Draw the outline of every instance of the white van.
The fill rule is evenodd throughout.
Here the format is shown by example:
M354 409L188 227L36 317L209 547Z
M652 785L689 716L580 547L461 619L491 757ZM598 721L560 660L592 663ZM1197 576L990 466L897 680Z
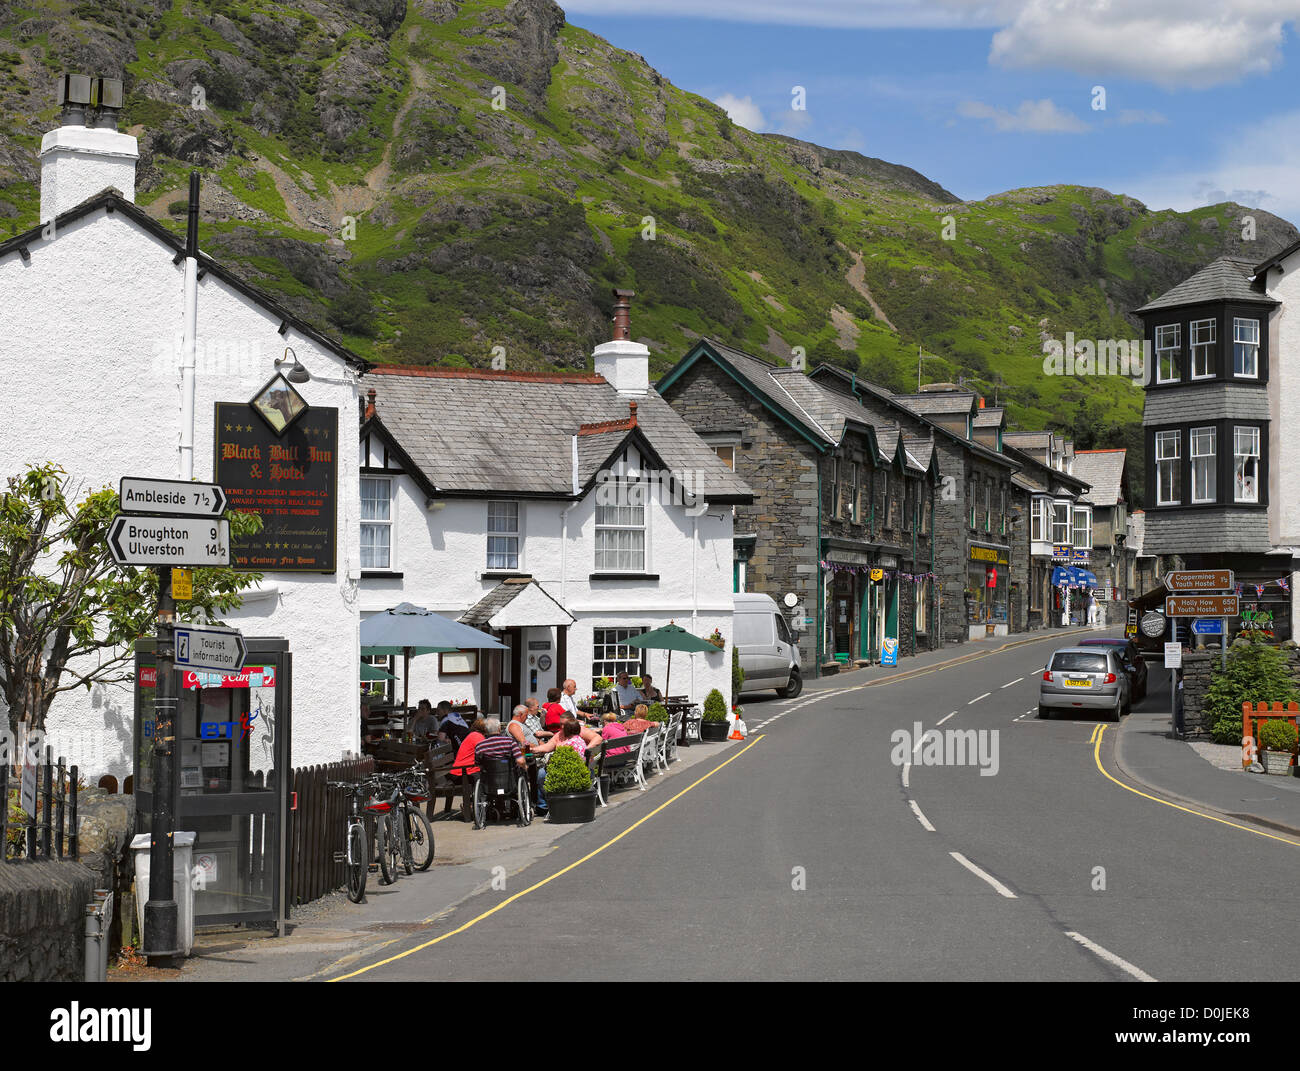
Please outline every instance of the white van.
M736 594L734 598L734 640L745 679L742 687L745 692L774 687L781 698L793 698L800 693L802 686L798 647L781 610L771 597L761 594Z

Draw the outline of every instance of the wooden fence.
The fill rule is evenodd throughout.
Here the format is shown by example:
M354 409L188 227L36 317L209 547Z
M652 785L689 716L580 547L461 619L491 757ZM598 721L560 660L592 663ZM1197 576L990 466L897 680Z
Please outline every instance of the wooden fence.
M335 855L345 849L349 801L347 792L327 788L328 781L359 781L373 774L374 762L370 757L294 769L289 791L296 794L296 809L289 811L288 849L285 902L288 908L314 900L346 884L345 863L335 861Z

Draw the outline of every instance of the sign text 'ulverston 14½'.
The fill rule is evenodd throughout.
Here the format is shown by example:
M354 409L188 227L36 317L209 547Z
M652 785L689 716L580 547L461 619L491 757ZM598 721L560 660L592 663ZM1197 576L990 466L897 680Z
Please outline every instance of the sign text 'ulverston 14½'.
M108 535L109 548L114 561L121 565L150 566L196 566L217 567L230 565L230 535L228 522L223 519L148 517L117 515L111 523Z

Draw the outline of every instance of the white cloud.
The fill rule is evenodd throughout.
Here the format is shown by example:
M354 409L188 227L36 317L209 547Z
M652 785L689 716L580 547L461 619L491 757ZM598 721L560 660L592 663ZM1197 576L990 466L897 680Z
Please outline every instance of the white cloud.
M1170 166L1133 177L1109 179L1107 187L1131 195L1154 209L1173 208L1181 211L1226 201L1269 211L1294 223L1300 221L1300 191L1294 178L1300 171L1300 111L1290 111L1234 128L1208 153L1208 158L1194 166Z
M1159 125L1167 124L1169 120L1161 113L1149 110L1125 109L1118 113L1118 122L1122 125L1144 124Z
M778 133L793 137L801 137L804 133L813 123L810 113L804 110L787 109L776 114L773 130Z
M1026 0L1010 24L993 35L989 62L1007 68L1064 69L1095 78L1118 76L1151 82L1169 88L1204 88L1268 73L1280 63L1284 25L1300 16L1300 0L1238 0L1228 5L1219 0L1145 0L1141 4L1108 0Z
M1088 124L1074 116L1062 111L1049 98L1035 101L1027 100L1022 102L1014 112L978 101L965 101L958 105L958 113L967 118L990 121L998 132L1047 133L1080 133L1089 131Z
M758 105L747 95L742 98L726 92L715 99L714 103L723 108L734 123L753 131L761 130L767 123Z
M1285 26L1300 19L1300 0L1086 0L801 0L797 4L786 0L568 0L563 6L570 15L700 17L749 23L837 28L994 29L989 62L1001 67L1068 70L1091 78L1124 77L1172 88L1205 88L1268 73L1280 65Z

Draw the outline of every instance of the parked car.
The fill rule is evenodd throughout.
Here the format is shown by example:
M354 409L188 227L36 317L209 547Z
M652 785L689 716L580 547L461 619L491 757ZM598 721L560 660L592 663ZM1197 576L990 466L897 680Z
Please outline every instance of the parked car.
M1130 682L1130 693L1134 702L1144 699L1147 693L1148 670L1141 651L1133 640L1124 638L1097 638L1080 640L1078 645L1088 647L1107 647L1117 651L1120 655Z
M750 691L775 688L781 698L794 698L802 689L799 648L779 607L770 596L756 593L742 593L734 596L733 630L741 668L745 675L743 690Z
M1053 710L1085 709L1107 711L1112 721L1117 721L1132 708L1129 680L1119 654L1111 648L1072 646L1055 651L1042 671L1038 718L1048 718Z

